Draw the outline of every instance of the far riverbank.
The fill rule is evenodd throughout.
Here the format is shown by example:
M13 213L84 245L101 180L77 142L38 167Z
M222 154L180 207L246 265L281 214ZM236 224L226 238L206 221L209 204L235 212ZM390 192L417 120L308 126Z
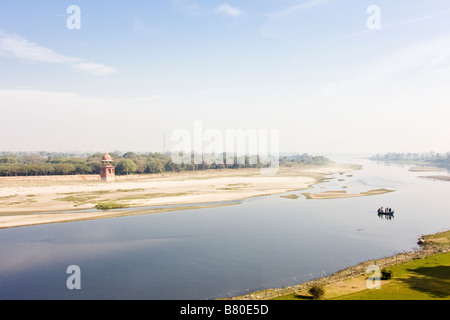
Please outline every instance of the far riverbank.
M94 176L72 177L32 177L0 178L0 228L5 228L39 224L94 219L177 210L183 210L183 207L152 210L130 211L125 209L153 206L174 205L186 205L185 209L199 208L221 205L216 203L246 199L259 196L277 194L309 188L313 185L324 180L327 175L346 173L361 168L357 165L332 163L324 166L309 166L281 167L276 175L262 175L259 169L231 169L149 175L117 177L116 181L108 183L100 181ZM124 209L116 211L104 211L94 209L99 205L109 204Z

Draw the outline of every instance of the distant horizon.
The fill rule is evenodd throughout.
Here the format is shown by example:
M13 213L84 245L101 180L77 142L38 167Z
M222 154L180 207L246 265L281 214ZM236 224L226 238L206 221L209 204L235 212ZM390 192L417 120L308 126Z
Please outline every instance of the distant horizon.
M432 154L445 154L450 153L450 150L446 151L440 151L431 150L427 151L398 151L376 152L357 152L359 151L351 152L322 152L294 151L296 152L281 151L277 154L281 155L300 155L305 154L318 156L335 155L369 155L374 156L378 154L384 155L392 153L399 154L417 154L421 155ZM37 154L41 153L56 154L105 154L109 153L120 154L122 155L130 152L138 154L147 154L152 153L167 154L171 155L171 151L167 151L163 152L159 151L148 151L126 150L110 150L82 151L60 151L38 150L24 150L18 151L0 150L0 156L7 153L16 154ZM226 152L232 154L237 154L232 152Z

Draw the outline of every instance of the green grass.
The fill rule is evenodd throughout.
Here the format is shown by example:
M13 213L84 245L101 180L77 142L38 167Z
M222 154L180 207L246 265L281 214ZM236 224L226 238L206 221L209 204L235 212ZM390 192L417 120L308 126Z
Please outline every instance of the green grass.
M98 190L100 191L95 191L89 192L89 194L96 195L101 195L106 194L112 192L108 190Z
M390 267L394 274L394 278L388 283L384 285L382 280L381 289L368 289L342 296L336 299L343 300L421 300L450 299L450 253L439 254L423 259L415 260Z
M337 295L334 294L332 300L450 300L450 252L446 252L430 256L424 259L413 260L389 267L393 272L394 276L391 280L385 281L381 280L381 289L366 289L349 293L349 289L345 289ZM274 300L310 300L313 298L309 294L302 292L274 298ZM352 280L345 280L341 282L354 281L366 282L367 276L361 276ZM336 284L331 284L324 287L326 294L328 290L336 290Z
M99 203L94 207L98 210L107 210L114 209L125 208L126 206L122 204L117 203L112 201L107 201L109 202L103 202Z
M77 196L67 196L62 198L58 198L54 200L61 201L71 202L80 203L85 203L91 200L97 198L94 196L79 195Z
M115 191L120 192L133 192L140 191L144 191L146 190L141 188L137 188L135 189L118 189Z
M12 195L0 197L0 201L2 199L9 199L14 197L18 195L17 194L13 194L15 195Z
M101 191L86 192L75 194L71 194L61 198L53 199L57 201L73 202L74 207L78 207L82 205L89 204L96 204L95 208L99 210L103 210L129 207L124 204L119 204L119 202L128 201L139 200L143 200L153 198L172 197L188 195L192 193L156 193L146 194L130 195L117 198L113 200L107 199L99 199L99 196L109 193L111 191L105 190L99 190ZM141 189L125 189L121 192L127 192L136 191ZM19 203L13 203L16 204L21 204Z
M236 183L234 184L229 184L225 187L221 188L217 188L217 190L243 190L241 189L249 186L252 184L246 183Z

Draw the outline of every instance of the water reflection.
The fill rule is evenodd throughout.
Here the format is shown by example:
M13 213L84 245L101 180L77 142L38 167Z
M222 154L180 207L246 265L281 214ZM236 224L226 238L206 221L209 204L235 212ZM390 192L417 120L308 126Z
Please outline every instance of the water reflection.
M394 219L394 215L393 213L389 214L391 213L378 213L378 217L381 219L392 220Z

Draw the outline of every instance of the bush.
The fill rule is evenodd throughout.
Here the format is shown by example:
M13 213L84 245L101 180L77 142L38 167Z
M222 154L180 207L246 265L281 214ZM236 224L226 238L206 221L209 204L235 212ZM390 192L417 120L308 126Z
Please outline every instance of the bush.
M316 284L309 289L309 294L311 294L314 300L321 299L325 293L323 287L320 286Z
M98 210L104 210L117 209L124 208L127 206L119 204L118 204L114 202L104 202L96 205L95 208Z
M381 280L388 280L392 278L393 276L393 272L392 270L382 269L381 272L382 275Z

